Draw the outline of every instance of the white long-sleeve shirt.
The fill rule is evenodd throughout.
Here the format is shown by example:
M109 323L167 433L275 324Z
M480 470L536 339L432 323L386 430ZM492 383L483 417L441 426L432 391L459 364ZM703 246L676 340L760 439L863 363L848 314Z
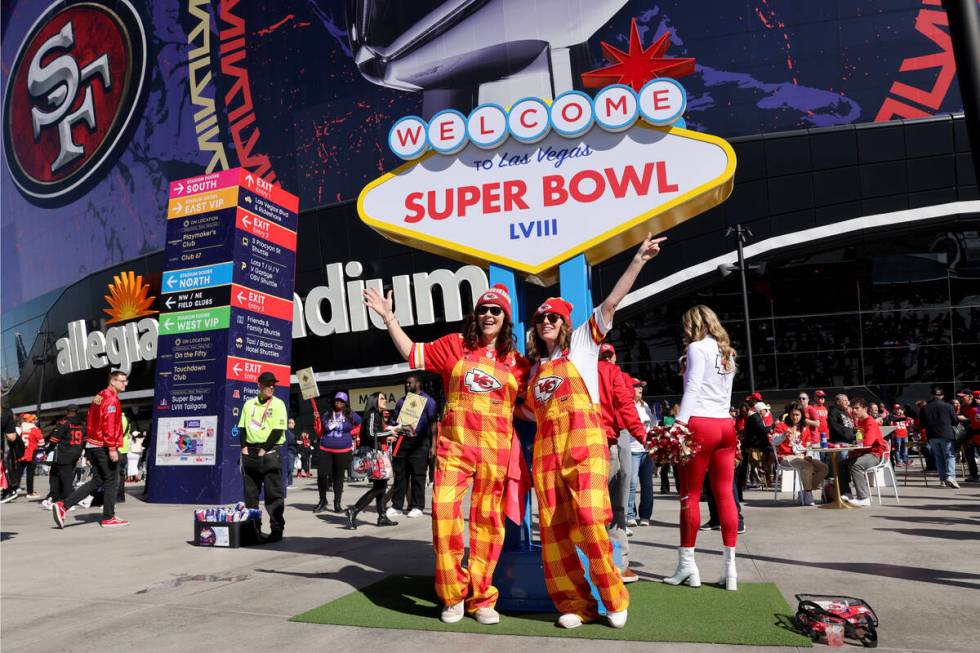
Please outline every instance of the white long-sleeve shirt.
M734 366L727 370L723 365L717 342L714 338L708 336L701 340L690 344L687 349L687 359L684 380L684 392L677 420L687 423L691 417L725 418L730 416L731 399L735 370Z

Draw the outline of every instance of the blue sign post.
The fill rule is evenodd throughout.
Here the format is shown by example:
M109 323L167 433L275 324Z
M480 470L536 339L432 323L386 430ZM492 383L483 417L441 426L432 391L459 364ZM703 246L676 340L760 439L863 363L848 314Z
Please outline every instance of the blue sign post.
M298 213L297 198L240 168L178 181L171 183L161 303L151 448L149 457L148 492L150 501L174 503L230 503L241 499L239 412L245 400L257 392L256 379L261 372L270 371L281 381L275 394L288 403L290 369L292 305Z

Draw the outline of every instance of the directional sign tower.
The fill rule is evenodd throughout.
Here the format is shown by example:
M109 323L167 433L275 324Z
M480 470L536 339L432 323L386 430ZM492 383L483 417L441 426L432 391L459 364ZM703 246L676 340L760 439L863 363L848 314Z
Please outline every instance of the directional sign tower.
M270 370L280 381L275 394L288 402L298 198L240 168L171 182L168 210L154 405L153 438L150 458L149 493L150 501L178 503L228 503L241 499L239 412L245 400L255 394L257 375Z

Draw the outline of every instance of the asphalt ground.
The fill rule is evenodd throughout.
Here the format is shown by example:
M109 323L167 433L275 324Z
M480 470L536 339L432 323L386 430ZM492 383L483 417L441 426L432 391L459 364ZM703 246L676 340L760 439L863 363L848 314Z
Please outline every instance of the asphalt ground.
M50 514L25 497L0 507L0 645L4 651L187 650L205 645L218 650L308 650L432 652L466 650L470 653L532 647L537 653L591 651L601 643L560 639L373 629L294 623L287 619L391 574L428 574L434 568L429 517L401 520L397 527L377 528L369 512L357 531L344 530L342 515L310 513L316 501L315 479L297 479L287 498L285 539L278 544L240 549L211 549L192 546L193 506L149 504L138 499L142 486L132 486L116 513L132 523L123 529L101 529L99 508L69 513L65 530L55 529ZM978 634L976 612L980 592L980 485L963 484L960 490L939 488L934 476L926 488L920 475L912 475L907 487L900 487L901 503L886 497L882 506L844 511L798 507L784 494L775 502L771 492L748 491L744 512L749 530L738 538L739 582L774 581L794 610L796 593L841 594L867 599L880 617L880 651L977 651ZM636 528L631 540L633 569L648 583L672 573L676 562L678 496L656 493L653 526ZM696 555L703 579L712 580L721 570L721 541L719 532L701 532ZM749 647L618 642L617 651L750 651ZM347 489L344 503L352 503L368 486L357 483ZM38 479L38 490L46 492L46 478ZM757 649L771 653L789 650L769 647Z

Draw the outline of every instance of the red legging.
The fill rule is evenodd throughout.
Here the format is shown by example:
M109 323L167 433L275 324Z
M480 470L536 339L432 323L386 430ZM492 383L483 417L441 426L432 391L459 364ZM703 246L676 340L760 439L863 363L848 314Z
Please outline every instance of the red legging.
M710 472L711 489L717 505L724 546L732 547L736 546L738 516L733 492L734 462L736 447L736 433L733 420L728 418L691 417L688 426L695 439L701 443L701 450L685 464L680 466L680 513L681 547L695 547L700 522L700 503L702 486L706 472Z

